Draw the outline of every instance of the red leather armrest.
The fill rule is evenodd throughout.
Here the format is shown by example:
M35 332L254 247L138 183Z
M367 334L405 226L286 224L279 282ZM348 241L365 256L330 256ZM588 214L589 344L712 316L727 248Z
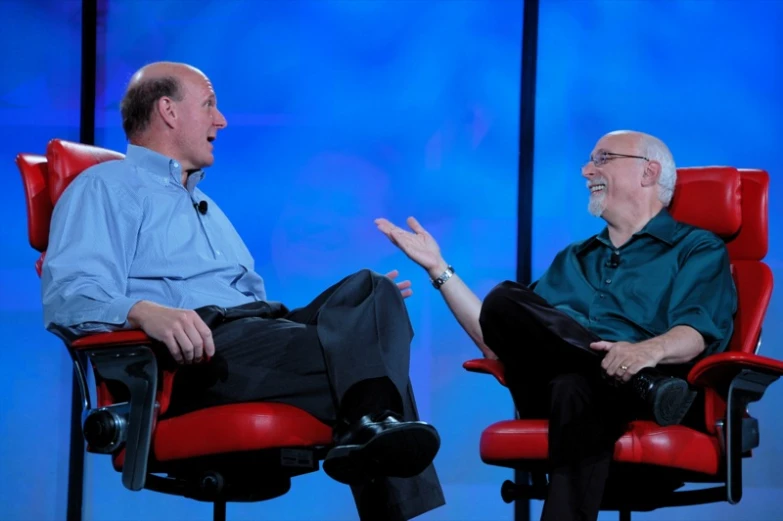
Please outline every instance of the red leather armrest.
M688 375L688 381L695 386L719 389L729 385L730 381L740 370L751 369L761 372L783 376L783 362L773 359L753 354L740 352L726 352L709 356L698 362L691 370Z
M76 340L70 344L73 348L78 350L90 348L91 349L103 347L109 348L124 345L134 345L152 343L153 341L142 330L128 330L126 331L121 331L95 334L83 337Z
M471 372L489 374L495 377L500 384L504 386L507 386L505 378L505 367L501 361L483 358L485 359L476 359L467 361L462 365L467 371Z

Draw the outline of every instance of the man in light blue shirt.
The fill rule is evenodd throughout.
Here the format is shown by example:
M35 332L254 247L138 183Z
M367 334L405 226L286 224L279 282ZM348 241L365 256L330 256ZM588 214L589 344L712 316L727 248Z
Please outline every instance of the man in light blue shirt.
M53 211L49 245L42 272L44 317L47 328L72 336L137 327L166 345L175 360L183 365L176 377L169 414L184 414L203 407L249 401L278 401L299 407L334 426L335 445L324 460L324 469L332 478L352 486L361 519L406 520L445 504L432 462L441 444L436 429L418 420L408 373L412 330L402 296L409 294L406 282L396 286L392 279L364 269L336 283L303 308L288 311L283 304L268 302L262 278L255 272L253 258L227 217L197 186L213 159L213 141L228 122L218 109L213 86L203 73L185 64L155 63L140 69L131 80L122 102L123 127L130 142L125 159L99 164L80 174L64 192ZM362 500L366 492L381 501Z

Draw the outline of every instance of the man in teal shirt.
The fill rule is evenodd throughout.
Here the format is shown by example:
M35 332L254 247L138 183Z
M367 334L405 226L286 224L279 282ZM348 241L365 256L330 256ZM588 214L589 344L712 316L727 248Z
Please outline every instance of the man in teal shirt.
M596 520L615 444L628 420L651 417L663 425L683 422L695 396L682 378L699 358L725 349L731 337L737 300L725 243L714 234L673 220L667 209L676 184L676 168L670 151L658 138L638 132L618 131L602 136L582 170L590 195L588 211L608 224L600 234L568 246L558 254L545 274L529 287L509 281L499 284L481 302L444 260L435 239L413 218L408 219L412 234L381 218L376 221L378 228L419 265L426 269L460 324L487 357L503 360L510 389L522 417L539 417L549 419L549 489L541 520Z

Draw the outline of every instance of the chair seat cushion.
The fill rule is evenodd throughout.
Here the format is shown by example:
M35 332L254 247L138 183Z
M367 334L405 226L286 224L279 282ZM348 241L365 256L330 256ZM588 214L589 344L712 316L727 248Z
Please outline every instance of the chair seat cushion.
M324 446L332 443L332 429L306 412L293 406L277 403L244 403L209 408L159 421L153 436L152 452L156 461L169 461L207 455L288 447Z
M259 451L267 449L328 446L333 443L331 428L303 410L286 404L253 402L211 407L171 418L159 420L153 433L150 460L160 463L198 457L249 451ZM125 452L124 448L112 457L115 470L121 470L124 462Z
M662 427L653 422L645 421L636 421L629 424L625 433L615 445L614 458L616 462L654 465L687 470L712 475L718 474L722 452L717 438L683 426ZM482 460L486 463L494 465L515 468L524 468L524 461L542 461L548 459L548 422L544 420L510 420L496 423L485 429L481 436L480 449Z

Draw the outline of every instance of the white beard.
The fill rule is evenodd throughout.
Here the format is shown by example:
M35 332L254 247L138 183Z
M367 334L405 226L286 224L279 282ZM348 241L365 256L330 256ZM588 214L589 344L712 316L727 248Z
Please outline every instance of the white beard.
M594 195L591 194L588 206L588 210L591 215L595 217L600 217L605 209L605 197L606 199L605 188L604 190Z

